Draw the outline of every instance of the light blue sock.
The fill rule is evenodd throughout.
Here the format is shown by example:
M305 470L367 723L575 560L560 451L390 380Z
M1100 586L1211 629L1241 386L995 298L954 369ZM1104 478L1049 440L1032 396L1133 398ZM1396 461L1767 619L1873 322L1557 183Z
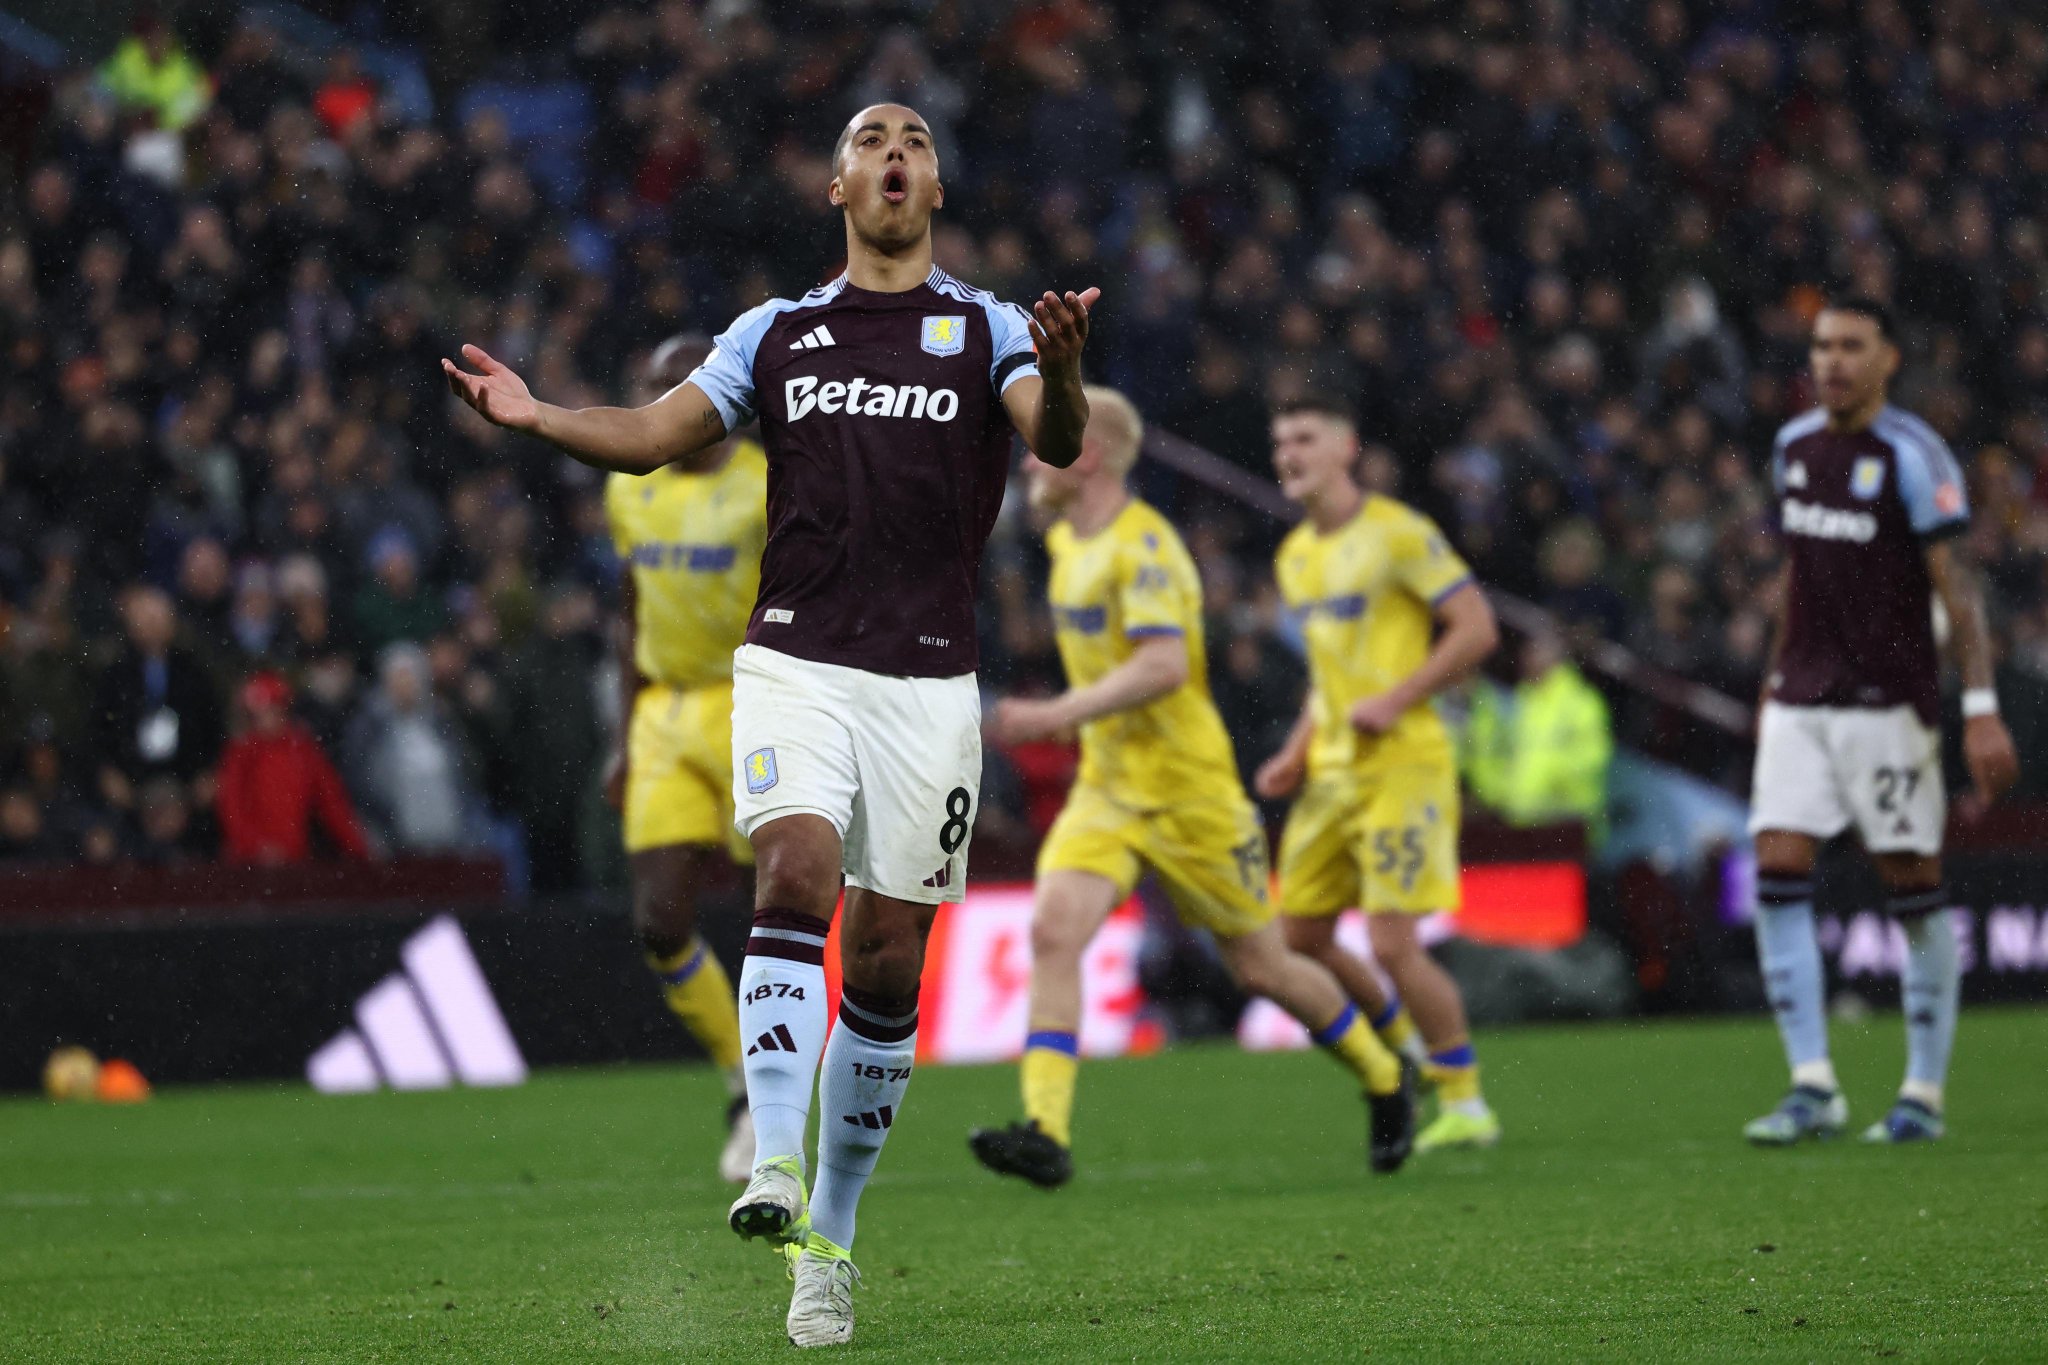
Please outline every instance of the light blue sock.
M825 1051L828 1021L826 979L822 961L828 926L815 919L776 909L758 909L738 984L738 1019L744 1048L743 1071L756 1140L755 1165L779 1157L803 1157L805 1132L820 1056Z
M884 1000L850 987L843 993L838 1022L825 1049L819 1086L818 1168L809 1206L814 1232L847 1251L853 1247L858 1203L903 1103L914 1064L917 1020L916 1000Z
M1939 1111L1958 1020L1960 975L1958 948L1951 918L1945 911L1935 911L1905 922L1907 950L1902 972L1903 1002L1907 1041L1906 1082L1901 1092Z
M1810 883L1760 878L1755 930L1766 990L1795 1081L1832 1090L1835 1086L1828 1052L1824 969L1815 929Z

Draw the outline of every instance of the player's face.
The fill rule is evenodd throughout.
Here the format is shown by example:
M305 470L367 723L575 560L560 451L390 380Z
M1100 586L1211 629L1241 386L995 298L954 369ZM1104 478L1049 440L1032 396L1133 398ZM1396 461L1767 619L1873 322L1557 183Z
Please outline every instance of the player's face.
M1321 413L1295 413L1274 418L1271 429L1274 467L1283 493L1292 501L1307 504L1327 494L1348 478L1358 455L1356 435L1347 424Z
M828 191L831 202L845 211L852 229L862 240L886 251L911 245L929 233L931 213L943 203L936 153L929 130L914 110L898 105L878 105L863 110L851 121L834 179Z
M1877 322L1865 314L1829 309L1818 314L1810 344L1810 360L1813 377L1822 406L1835 415L1860 411L1880 401L1900 363L1898 350L1885 338Z

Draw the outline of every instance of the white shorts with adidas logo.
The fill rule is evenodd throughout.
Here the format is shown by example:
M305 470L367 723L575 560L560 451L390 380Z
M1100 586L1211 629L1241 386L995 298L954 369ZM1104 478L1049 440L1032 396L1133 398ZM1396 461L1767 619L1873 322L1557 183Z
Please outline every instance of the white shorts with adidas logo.
M1937 730L1927 726L1909 705L1882 709L1796 706L1766 701L1761 712L1752 795L1751 833L1779 829L1828 839L1854 824L1869 852L1933 855L1941 851L1946 809Z
M733 776L736 826L745 836L777 817L808 812L831 821L843 840L843 865L848 885L914 903L961 901L981 776L981 707L975 675L938 678L891 676L796 657L748 643L734 653Z

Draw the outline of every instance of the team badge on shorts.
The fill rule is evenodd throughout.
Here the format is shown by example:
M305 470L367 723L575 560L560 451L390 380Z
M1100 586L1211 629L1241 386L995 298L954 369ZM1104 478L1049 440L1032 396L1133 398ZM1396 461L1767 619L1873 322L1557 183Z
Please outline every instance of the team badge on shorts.
M775 750L771 747L766 747L750 753L744 761L747 788L750 794L761 794L774 787L779 779Z
M1852 468L1851 491L1856 498L1867 501L1876 498L1884 485L1885 463L1880 457L1859 457Z
M921 347L925 352L942 357L960 354L964 350L966 339L965 315L925 316L922 325Z

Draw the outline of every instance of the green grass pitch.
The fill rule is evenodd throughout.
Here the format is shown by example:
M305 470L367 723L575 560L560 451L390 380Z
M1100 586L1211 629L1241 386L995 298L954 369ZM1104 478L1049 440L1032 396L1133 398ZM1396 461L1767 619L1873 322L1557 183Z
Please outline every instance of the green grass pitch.
M1013 1116L1014 1070L925 1068L863 1208L855 1355L875 1360L2035 1360L2048 1359L2048 1011L1974 1011L1963 1019L1948 1141L1930 1149L1878 1150L1852 1143L1758 1152L1737 1139L1739 1124L1776 1098L1782 1064L1762 1021L1521 1030L1481 1038L1487 1083L1509 1133L1499 1151L1419 1159L1392 1179L1364 1172L1360 1108L1323 1057L1244 1055L1220 1045L1083 1068L1077 1181L1054 1195L999 1181L973 1166L962 1141L969 1125ZM788 1360L780 1262L724 1230L728 1188L708 1177L717 1136L717 1083L705 1069L634 1068L549 1074L518 1090L324 1100L297 1088L174 1091L134 1111L0 1102L0 1359L57 1361ZM1861 1123L1889 1099L1901 1053L1895 1017L1837 1031L1838 1058Z

